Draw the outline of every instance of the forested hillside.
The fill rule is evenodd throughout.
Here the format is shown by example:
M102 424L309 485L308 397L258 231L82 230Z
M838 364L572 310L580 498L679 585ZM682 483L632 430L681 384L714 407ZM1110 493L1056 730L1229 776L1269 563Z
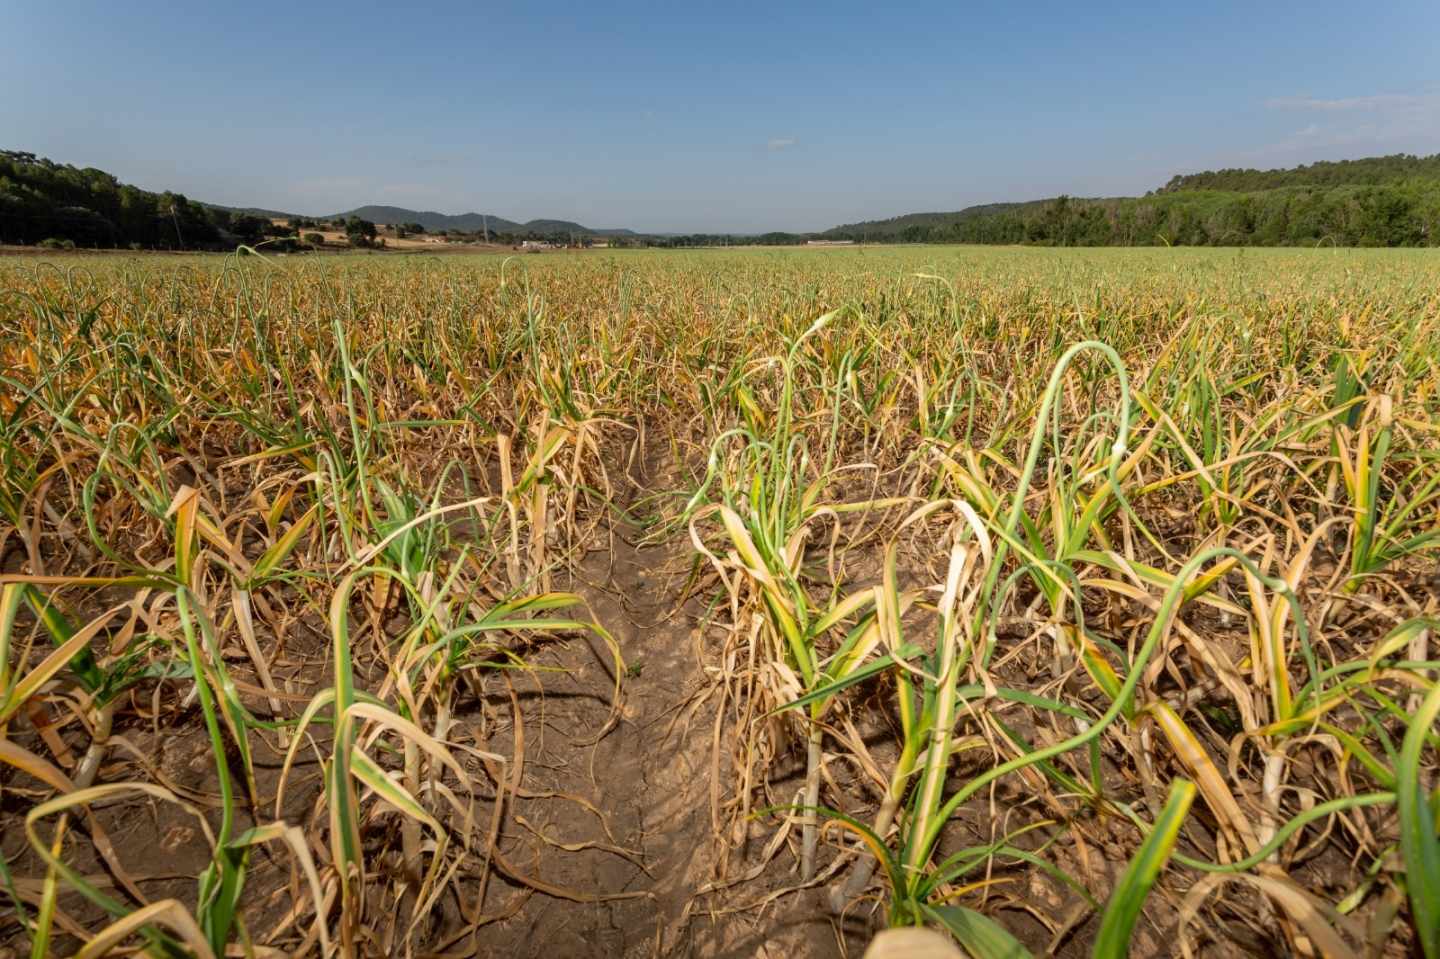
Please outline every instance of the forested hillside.
M0 151L0 243L36 243L47 239L68 240L79 246L170 248L200 248L219 242L220 234L214 211L177 193L151 193L119 182L115 177L101 170L59 164L24 152Z
M1016 204L994 204L946 214L914 214L889 220L845 225L826 232L825 237L888 242L950 242L1058 245L1252 245L1424 246L1440 244L1440 157L1399 156L1314 164L1287 170L1224 170L1173 177L1161 190L1143 197L1085 199L1066 197Z
M1175 176L1158 192L1173 192L1189 190L1216 190L1245 192L1304 186L1321 187L1392 184L1414 181L1440 182L1440 154L1426 157L1399 154L1389 156L1337 161L1323 161L1287 169L1227 169Z
M119 248L193 250L232 248L238 243L256 243L268 237L293 237L294 229L274 225L267 216L203 204L172 192L152 193L124 183L105 171L56 163L27 152L0 151L0 243L19 244L41 243L90 248Z
M448 230L480 235L487 221L480 213L449 216L394 207L371 206L319 219L256 208L233 208L198 202L172 192L154 193L123 183L105 171L62 164L25 152L0 150L0 244L47 244L94 248L178 249L194 250L234 248L237 243L255 244L269 237L272 245L296 239L299 229L314 227L321 219L349 232L350 222L368 223L373 237L375 223L418 225L433 232ZM576 236L635 236L629 230L594 230L570 221L537 219L522 223L489 216L488 234L509 243L533 237L565 242ZM289 220L289 226L275 224L274 220Z

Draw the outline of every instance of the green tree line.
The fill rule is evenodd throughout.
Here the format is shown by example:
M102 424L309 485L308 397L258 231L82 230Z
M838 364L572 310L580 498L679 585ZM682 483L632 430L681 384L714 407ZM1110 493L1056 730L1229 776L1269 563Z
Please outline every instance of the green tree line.
M234 246L237 242L254 244L268 237L294 237L294 228L274 225L268 218L207 206L173 192L152 193L124 183L105 171L60 164L22 151L0 151L0 243L33 244L48 240L68 241L79 247L167 249L214 249Z
M866 227L840 227L825 236L877 242L947 242L1070 246L1149 245L1280 246L1331 244L1339 246L1431 246L1440 244L1440 183L1439 179L1378 186L1292 187L1252 192L1180 190L1136 198L1080 199L1066 197L1015 205L999 211L926 224L912 223L887 231Z
M1233 168L1174 176L1159 192L1174 192L1188 190L1216 190L1238 192L1249 192L1301 186L1324 187L1391 184L1409 181L1440 182L1440 154L1426 157L1404 154L1338 161L1322 161L1287 169L1258 170Z
M1243 245L1440 246L1440 156L1398 155L1347 161L1320 162L1284 170L1227 169L1175 176L1160 189L1143 197L1084 199L1065 196L1035 202L990 204L952 213L925 213L839 227L820 235L826 238L876 242L943 242L1052 245ZM33 244L48 240L67 241L81 247L127 247L161 249L216 249L278 237L296 238L296 229L318 224L301 217L286 227L260 216L208 206L171 192L153 193L122 183L104 171L54 163L29 153L0 151L0 243ZM745 237L714 234L612 238L611 245L708 246L740 243L782 245L801 243L815 234L776 233ZM353 218L334 224L346 232L352 245L375 244L374 226ZM568 244L570 235L492 233L490 240L514 244L525 238L543 238ZM418 224L403 224L396 235L424 232Z

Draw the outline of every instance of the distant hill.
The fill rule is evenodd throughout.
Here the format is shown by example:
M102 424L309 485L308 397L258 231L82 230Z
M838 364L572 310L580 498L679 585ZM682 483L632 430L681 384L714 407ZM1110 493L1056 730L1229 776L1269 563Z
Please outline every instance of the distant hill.
M0 150L0 243L34 244L46 241L95 248L232 249L240 243L270 242L274 249L287 235L298 245L293 229L270 221L318 220L278 210L204 203L170 192L154 193L123 183L105 171L58 163L24 151ZM456 230L475 235L488 226L492 236L531 237L639 237L629 229L595 229L570 221L538 218L524 223L503 217L469 213L456 216L391 206L371 205L323 218L331 220L353 216L384 224L420 223L427 231Z
M1012 202L977 205L953 212L912 213L881 220L866 221L838 226L824 232L821 238L845 238L882 240L903 237L907 230L913 233L915 229L928 230L1017 209L1025 204Z
M248 207L231 207L213 203L201 202L200 205L208 209L223 211L235 215L245 215L261 217L268 219L294 219L299 215L290 213L262 208Z
M592 229L571 221L547 219L534 219L521 225L521 231L550 234L555 233L571 233L601 236L635 236L640 235L631 229L619 228L606 228Z
M1311 164L1276 170L1227 169L1175 176L1160 189L1143 197L1079 198L1064 196L1027 202L990 204L948 213L914 213L882 220L842 225L820 234L825 238L877 242L928 242L1057 245L1161 245L1274 246L1330 244L1341 246L1440 246L1440 156L1399 155Z
M457 230L468 233L480 231L486 227L487 215L476 213L449 215L431 211L417 211L399 207L379 205L369 205L319 219L334 219L354 216L377 223L390 224L417 223L429 231ZM522 223L495 215L488 215L488 228L493 233L530 234L574 233L583 235L606 236L637 235L631 229L593 229L571 221L548 219L536 219Z
M1324 187L1392 184L1410 181L1440 181L1440 154L1424 157L1405 154L1338 161L1323 161L1286 169L1227 169L1175 176L1156 192L1172 192L1202 190L1216 190L1248 192L1293 187Z
M468 213L457 215L449 215L431 211L418 211L400 207L380 205L365 205L351 210L319 218L325 220L342 219L354 216L380 224L418 223L428 231L455 230L466 232L480 231L484 227L486 216L479 213ZM520 228L521 223L491 214L488 218L491 231L510 232Z

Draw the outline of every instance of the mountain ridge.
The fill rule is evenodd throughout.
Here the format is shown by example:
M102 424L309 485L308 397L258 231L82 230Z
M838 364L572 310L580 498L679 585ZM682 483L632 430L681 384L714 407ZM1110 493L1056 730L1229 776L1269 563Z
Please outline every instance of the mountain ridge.
M523 222L496 215L471 212L460 214L445 214L434 211L420 211L396 206L369 204L339 213L317 218L324 220L342 219L354 216L377 223L392 224L417 223L428 231L457 230L468 233L481 231L487 226L492 233L573 233L597 236L635 236L637 232L627 228L592 228L573 221L551 218L538 218Z
M387 205L369 204L322 216L311 216L258 207L238 207L202 202L202 206L235 214L253 215L273 219L302 219L324 221L342 220L354 216L379 224L417 223L429 231L458 230L466 233L479 232L488 227L492 233L533 234L572 233L595 236L641 236L641 232L627 228L592 228L574 221L552 218L537 218L522 222L498 215L475 212L452 214Z
M826 238L870 232L882 235L901 232L911 226L927 227L1010 211L1039 201L1017 201L1013 202L997 202L973 205L952 212L913 212L886 218L838 225L820 233L821 238Z

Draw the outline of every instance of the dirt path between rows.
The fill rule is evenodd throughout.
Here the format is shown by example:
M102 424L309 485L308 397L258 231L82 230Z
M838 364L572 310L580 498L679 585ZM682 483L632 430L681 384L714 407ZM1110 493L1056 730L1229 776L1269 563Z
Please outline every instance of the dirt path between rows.
M612 529L613 549L593 552L581 563L571 588L585 596L599 622L612 632L625 660L623 719L595 745L587 745L611 715L609 678L599 661L607 655L600 641L549 647L531 661L542 669L513 681L524 704L524 787L530 795L513 804L499 846L508 863L571 893L634 897L583 903L534 892L500 874L493 878L486 912L500 908L506 897L523 897L516 915L480 932L477 941L500 956L564 956L825 957L842 955L842 944L816 889L773 895L797 883L794 858L784 847L766 863L764 850L777 825L772 821L752 824L748 841L730 852L726 878L716 874L721 851L711 814L715 736L732 737L735 731L716 723L714 681L700 664L718 662L719 630L700 631L701 599L676 609L689 569L689 543L680 536L661 546L637 546L641 530L622 522ZM673 487L671 478L653 469L640 482L658 489ZM858 956L864 938L850 935L849 952ZM719 784L731 782L722 766Z

